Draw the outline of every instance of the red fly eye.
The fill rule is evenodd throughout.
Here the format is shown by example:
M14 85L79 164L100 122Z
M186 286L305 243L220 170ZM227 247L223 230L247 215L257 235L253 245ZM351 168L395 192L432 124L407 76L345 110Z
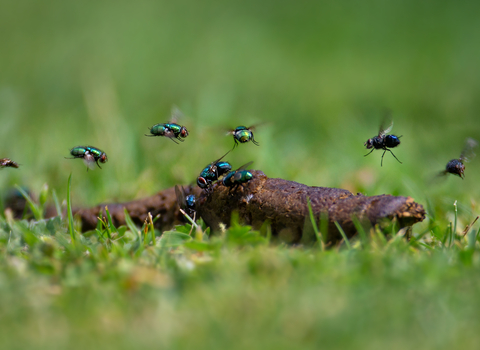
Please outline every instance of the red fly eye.
M103 153L100 158L100 162L105 163L107 161L107 157L105 153Z
M181 131L181 135L184 139L187 135L188 137L188 132L186 128L184 127L182 127Z
M198 177L197 180L197 185L201 188L203 189L204 188L208 187L208 184L206 179L202 177Z

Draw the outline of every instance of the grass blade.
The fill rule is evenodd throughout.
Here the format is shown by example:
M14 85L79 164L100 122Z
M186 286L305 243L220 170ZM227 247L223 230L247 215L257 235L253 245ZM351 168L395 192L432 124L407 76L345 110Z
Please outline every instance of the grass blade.
M149 223L149 225L148 225L151 231L152 245L155 245L156 240L155 239L155 234L154 230L153 219L151 214L149 211L148 215Z
M324 244L322 239L322 235L319 230L317 225L311 204L310 198L308 196L307 199L307 205L309 213L310 220L313 227L314 231L319 247L323 250L324 250Z
M350 243L344 231L340 225L336 220L335 222L334 222L336 226L343 238L348 249L349 250L353 249L352 248Z
M67 196L67 207L68 223L69 231L71 238L72 242L75 246L75 239L74 226L72 210L71 201L71 180L72 176L71 172L68 179Z
M24 189L17 185L15 185L15 188L20 192L27 202L34 217L36 221L42 220L43 218L42 210L40 208L32 199Z
M468 243L467 250L469 250L474 251L475 249L476 243L478 236L480 233L480 227L476 234L474 230L471 230L470 234L468 236Z
M62 219L63 219L62 214L61 206L58 199L55 189L52 189L52 196L56 210L58 216Z
M363 246L366 247L368 244L368 238L363 226L356 215L352 215L352 221L359 235Z
M126 208L124 208L125 221L127 225L131 232L136 234L139 239L141 240L141 236L140 231L136 226L132 219L131 218Z
M108 222L109 230L107 231L112 231L119 235L119 233L117 229L114 225L110 214L107 206L105 206L105 210ZM111 238L110 236L109 238Z
M454 219L454 224L453 229L451 232L450 242L449 246L451 247L454 242L456 234L457 226L457 202L455 199L454 206L455 210Z

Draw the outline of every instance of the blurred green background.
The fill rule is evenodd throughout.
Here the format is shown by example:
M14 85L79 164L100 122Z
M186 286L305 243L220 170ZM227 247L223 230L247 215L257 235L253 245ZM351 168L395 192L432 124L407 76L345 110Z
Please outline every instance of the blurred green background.
M57 191L60 199L66 198L67 178L72 173L73 206L140 198L176 184L191 184L204 166L233 147L233 138L224 136L227 128L265 122L255 133L259 148L251 143L240 146L226 158L235 168L251 160L270 177L279 177L311 185L341 187L371 195L386 193L412 196L426 207L429 219L413 228L414 239L408 241L399 236L381 244L374 236L368 245L324 251L307 247L290 247L266 243L256 247L243 243L230 243L228 233L206 239L216 250L204 252L183 245L175 248L159 245L139 249L116 240L104 245L96 236L78 238L79 246L68 241L65 225L59 220L28 222L0 218L0 339L6 348L80 348L123 349L155 347L210 349L331 348L406 349L478 348L479 254L475 250L476 226L468 246L460 234L452 244L442 242L449 221L454 221L453 201L458 200L458 234L478 213L480 156L467 164L465 181L452 176L439 180L434 177L450 160L459 156L467 137L480 138L480 39L479 2L469 1L229 1L121 1L0 0L0 157L8 157L21 164L21 168L0 170L0 192L18 183L38 193L45 183ZM404 164L400 164L388 153L381 168L379 150L367 157L363 142L376 134L386 108L392 111L395 135L403 135L401 145L393 151ZM151 125L167 121L173 104L182 109L190 136L179 146L167 139L144 137ZM109 162L89 172L80 160L68 160L70 147L92 144L108 153Z
M449 206L458 198L467 208L480 191L478 183L479 159L467 164L465 181L451 176L443 181L431 181L450 159L458 157L466 137L480 138L480 45L479 3L442 1L231 1L69 1L48 0L44 1L0 1L0 157L10 157L22 165L19 170L8 169L0 172L0 187L5 188L16 183L38 191L45 182L65 198L68 174L73 173L73 205L90 205L107 201L122 201L149 195L178 183L191 184L205 165L223 154L233 146L233 140L223 135L228 128L265 122L254 134L261 147L250 144L241 145L227 157L235 168L253 159L255 169L262 169L269 177L279 177L312 185L342 187L371 195L385 193L414 196L419 202ZM404 165L400 165L389 153L380 168L381 151L377 151L365 158L364 142L376 134L385 108L390 109L395 123L392 133L403 136L401 145L393 151ZM165 138L150 138L143 136L153 124L167 121L173 104L178 106L186 116L181 122L191 133L183 144L177 145ZM81 160L67 160L69 149L77 145L93 145L105 151L110 159L103 169L87 172Z

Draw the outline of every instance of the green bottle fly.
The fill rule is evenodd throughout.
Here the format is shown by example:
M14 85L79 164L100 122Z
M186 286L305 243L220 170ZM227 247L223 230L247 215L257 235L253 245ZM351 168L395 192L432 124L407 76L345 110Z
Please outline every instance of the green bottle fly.
M236 170L229 173L223 178L222 182L224 186L229 187L236 189L239 185L241 185L249 181L253 178L253 174L247 170L246 169L254 162L249 162Z
M98 162L102 163L106 163L108 159L106 153L95 147L91 146L76 146L70 150L70 154L74 157L66 159L71 159L82 158L84 162L87 166L87 172L88 168L93 169L95 163L101 170L101 168Z
M177 120L183 115L179 109L173 106L172 111L172 115L170 120L168 123L164 123L156 124L150 128L150 135L145 134L145 136L151 136L149 137L158 136L162 136L167 137L173 141L178 144L177 140L184 143L184 138L186 138L189 134L185 126L180 126L182 125L177 124Z
M235 143L233 149L238 146L238 143L246 143L250 141L257 146L259 146L258 142L254 139L254 137L253 130L254 130L256 126L244 127L246 126L239 126L236 128L228 132L227 135L233 135L234 141Z
M220 176L222 176L227 173L231 171L232 168L229 162L221 161L230 151L224 155L211 163L204 168L197 179L197 184L200 188L205 189L209 187L213 182L218 180Z

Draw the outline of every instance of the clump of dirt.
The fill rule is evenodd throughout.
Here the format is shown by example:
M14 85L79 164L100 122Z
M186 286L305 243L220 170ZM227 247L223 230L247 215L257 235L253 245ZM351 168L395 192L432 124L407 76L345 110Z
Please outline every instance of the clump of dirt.
M372 196L356 195L344 189L308 186L291 181L267 177L262 171L252 170L253 179L235 189L223 186L220 181L215 184L207 191L191 186L185 187L185 195L193 194L197 197L196 212L213 231L219 230L221 224L229 225L233 211L238 213L240 221L258 229L267 222L271 228L272 234L289 243L298 243L304 239L306 228L312 227L306 198L310 200L313 214L320 227L327 227L326 241L333 243L343 239L335 224L337 222L349 238L357 233L353 220L355 217L363 225L374 225L396 219L399 227L410 226L425 219L425 212L422 206L409 197L385 195ZM156 228L162 231L184 222L177 203L174 188L169 188L153 196L125 203L102 204L92 208L77 209L74 213L81 218L83 231L94 229L97 224L97 218L107 205L115 225L125 225L124 207L137 225L143 224L149 212L154 216L159 214L160 218L155 222Z

